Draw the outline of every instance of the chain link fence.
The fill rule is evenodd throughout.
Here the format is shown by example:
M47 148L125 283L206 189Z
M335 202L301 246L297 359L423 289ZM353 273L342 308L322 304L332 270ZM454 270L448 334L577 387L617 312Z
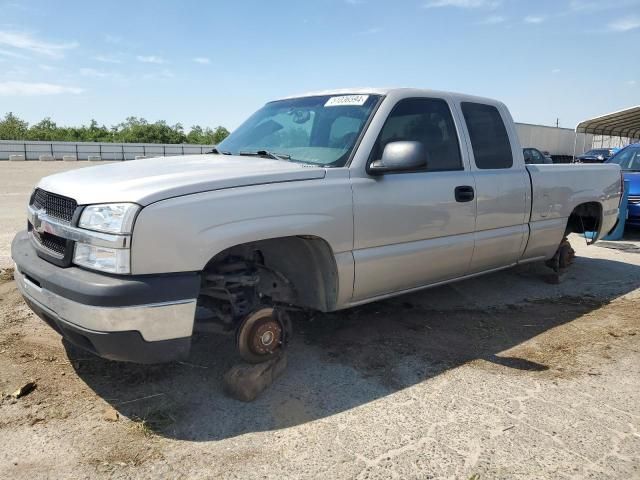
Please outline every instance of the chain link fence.
M151 144L72 142L13 141L9 140L0 140L0 161L11 160L22 160L26 161L41 160L93 160L116 161L132 160L143 157L200 154L210 151L214 146L211 145L175 144Z

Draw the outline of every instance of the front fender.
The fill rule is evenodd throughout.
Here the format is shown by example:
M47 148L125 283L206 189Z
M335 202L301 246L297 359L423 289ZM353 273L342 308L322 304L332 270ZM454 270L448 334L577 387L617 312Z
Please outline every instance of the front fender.
M350 251L353 245L352 200L347 172L340 175L327 175L326 179L253 186L206 192L163 200L143 208L136 221L132 241L132 274L143 274L192 271L199 271L218 253L233 246L254 241L289 236L308 235L320 238L327 242L335 254Z

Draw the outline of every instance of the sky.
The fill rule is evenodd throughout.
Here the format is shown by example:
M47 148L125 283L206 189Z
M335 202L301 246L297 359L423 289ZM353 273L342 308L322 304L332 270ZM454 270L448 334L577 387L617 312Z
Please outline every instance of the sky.
M640 0L236 0L232 1L153 0L87 2L74 0L0 1L0 117L10 111L32 124L48 116L60 125L81 125L93 119L110 127L130 116L182 124L187 131L192 125L237 127L243 120L269 100L314 90L356 87L416 87L460 92L496 98L506 103L516 121L541 124L573 128L581 120L640 104Z

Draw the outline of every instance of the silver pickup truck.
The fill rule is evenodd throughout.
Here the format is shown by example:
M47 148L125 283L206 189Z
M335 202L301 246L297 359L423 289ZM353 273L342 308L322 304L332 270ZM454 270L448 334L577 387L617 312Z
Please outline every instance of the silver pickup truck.
M242 359L256 363L271 358L287 345L291 310L333 311L530 262L544 261L557 272L569 266L572 251L565 237L571 232L594 231L596 239L615 226L623 186L618 165L525 165L513 120L504 104L489 99L436 91L412 89L368 89L322 92L268 102L209 154L147 159L80 169L45 177L35 188L28 206L28 229L16 235L12 245L16 282L30 307L71 343L109 359L153 363L186 357L194 329L201 323L232 334Z

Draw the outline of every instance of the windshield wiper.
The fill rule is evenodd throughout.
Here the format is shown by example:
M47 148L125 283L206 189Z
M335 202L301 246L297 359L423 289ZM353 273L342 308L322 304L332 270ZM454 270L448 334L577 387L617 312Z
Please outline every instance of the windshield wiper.
M291 160L291 156L287 154L283 154L271 152L266 150L259 150L251 152L244 151L246 152L239 152L239 155L244 156L259 156L266 157L278 160L282 160L286 161Z
M205 152L208 154L218 154L227 155L231 155L231 152L225 151L220 151L215 147L210 150L211 151Z

